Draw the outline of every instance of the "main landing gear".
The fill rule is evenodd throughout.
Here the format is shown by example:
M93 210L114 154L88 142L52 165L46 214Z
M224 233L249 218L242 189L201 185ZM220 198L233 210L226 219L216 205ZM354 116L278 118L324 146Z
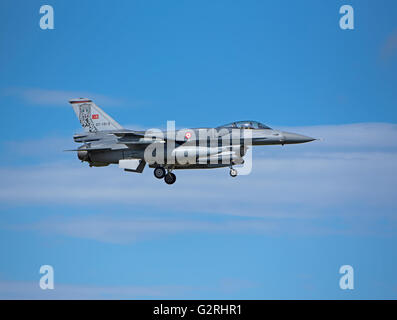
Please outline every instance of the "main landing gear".
M174 183L175 183L176 179L175 173L174 175L171 171L172 170L167 170L167 173L164 167L159 166L154 169L154 176L159 179L163 179L164 178L165 183L166 183L170 185Z
M165 182L170 185L174 183L175 183L176 179L175 173L174 175L172 172L169 172L165 175L164 180Z
M154 176L159 179L161 179L165 177L166 173L165 169L163 167L159 166L154 169Z
M173 169L167 169L167 171L164 167L160 166L157 166L154 170L154 176L159 179L164 179L165 183L169 184L170 185L175 183L176 181L176 176L170 171ZM238 175L238 171L232 167L230 167L230 171L229 173L231 177L235 177Z

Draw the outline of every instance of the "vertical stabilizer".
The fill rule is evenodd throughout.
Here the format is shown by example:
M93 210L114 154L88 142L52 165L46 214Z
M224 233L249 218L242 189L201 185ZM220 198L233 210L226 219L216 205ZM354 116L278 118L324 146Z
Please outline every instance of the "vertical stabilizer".
M81 99L73 99L69 101L71 103L74 110L83 128L87 132L95 132L107 130L113 130L122 129L122 126L107 114L93 102L89 99L79 98Z

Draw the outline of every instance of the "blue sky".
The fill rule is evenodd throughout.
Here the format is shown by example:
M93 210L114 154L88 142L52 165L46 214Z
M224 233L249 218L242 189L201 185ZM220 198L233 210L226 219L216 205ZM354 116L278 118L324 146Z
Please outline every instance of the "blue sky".
M396 214L397 132L397 4L393 1L216 1L0 1L0 104L4 120L1 127L0 188L0 298L111 298L324 299L397 298ZM175 120L178 127L216 126L236 120L255 119L269 125L324 139L305 145L255 148L252 174L231 179L226 169L177 172L178 182L171 187L154 179L148 167L142 175L128 174L116 167L90 168L62 150L74 148L72 134L80 131L79 123L66 100L82 96L91 98L120 123L130 128L164 127L167 120ZM55 291L42 291L39 287L39 267L46 263L55 268ZM355 271L355 290L339 290L339 266L351 264ZM39 7L44 4L53 5L55 13L55 30L39 29ZM350 3L355 11L355 30L339 29L339 7Z

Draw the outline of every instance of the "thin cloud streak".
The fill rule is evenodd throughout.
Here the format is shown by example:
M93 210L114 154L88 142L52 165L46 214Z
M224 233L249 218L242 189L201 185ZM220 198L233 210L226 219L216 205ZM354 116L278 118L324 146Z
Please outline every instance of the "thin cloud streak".
M387 38L382 45L380 51L380 58L383 62L387 62L395 56L397 55L397 30L394 30Z
M189 233L211 233L215 234L228 233L272 234L278 232L277 226L273 221L251 220L239 220L217 222L213 222L193 220L182 220L158 218L156 219L133 219L129 218L119 219L96 215L84 218L78 218L72 219L63 217L55 219L45 220L36 223L28 224L22 224L11 226L7 229L23 231L32 231L50 235L58 235L95 240L103 242L118 243L129 243L156 237L174 234Z
M282 127L285 131L299 132L322 140L312 146L312 150L317 151L319 148L328 150L337 148L341 151L346 149L355 151L358 149L364 150L373 149L388 151L384 149L390 150L397 151L397 141L392 138L397 137L397 124L389 123L358 123L356 124L330 125L291 127Z
M59 236L83 239L115 244L128 244L150 239L160 238L172 235L184 234L191 236L195 234L215 234L219 236L223 234L248 235L264 235L268 236L293 235L312 235L316 236L335 235L373 235L385 237L391 237L396 234L394 229L395 223L388 228L378 229L383 226L372 221L360 221L346 220L338 227L326 225L331 219L279 219L275 218L259 219L230 219L216 222L182 219L166 219L159 217L150 219L134 218L112 218L104 216L95 215L89 217L69 218L65 217L51 218L34 223L10 225L4 229L22 232L32 232L48 236Z
M117 106L124 104L122 100L113 98L102 94L92 93L93 92L77 91L53 90L35 88L7 88L2 91L3 96L9 96L18 98L29 104L45 106L68 106L68 102L70 99L83 97L93 99L97 103L106 105L106 107Z
M322 153L317 157L313 154L298 156L292 153L291 157L263 159L254 158L253 172L249 175L231 179L226 170L180 172L178 183L170 188L162 182L154 179L150 170L141 175L126 173L116 167L110 168L88 168L85 164L69 166L69 164L0 169L1 178L0 185L0 201L9 205L60 204L75 204L91 206L93 204L136 204L156 208L168 207L176 211L192 212L203 211L246 216L266 216L267 212L282 211L286 205L305 206L306 210L314 211L331 206L345 206L360 203L364 205L396 207L396 201L393 195L397 185L392 173L397 172L397 154L393 153ZM249 210L243 210L248 206Z
M17 281L0 281L0 299L47 299L51 300L64 299L164 299L177 296L181 297L188 292L192 291L190 287L176 286L101 286L75 285L56 283L54 290L42 290L39 286L39 282Z
M328 139L303 145L278 147L262 147L253 160L253 170L250 175L230 178L226 169L178 171L178 181L173 187L153 178L152 171L147 168L142 175L126 173L115 166L103 168L88 168L87 164L80 164L75 157L67 161L35 166L5 167L0 168L0 202L8 207L29 206L77 206L91 210L97 208L110 207L114 213L127 211L132 220L107 220L51 221L51 229L68 236L76 236L103 241L133 241L158 233L162 235L191 231L196 232L257 232L271 234L289 230L296 233L349 233L372 232L383 234L377 223L381 218L392 226L396 225L395 211L397 207L395 193L397 182L394 178L397 172L397 151L392 148L386 151L380 141L387 137L393 143L397 138L396 124L364 124L357 125L313 127L301 128L303 133L312 131L323 132ZM142 220L137 219L147 212L183 214L184 218L171 221L156 217L158 221ZM204 214L214 214L229 220L220 224L208 224L205 220L191 221L195 216ZM337 219L351 225L346 229L328 229L326 221ZM40 221L30 226L30 230L43 230L44 222ZM344 140L341 131L350 136L350 140ZM353 152L349 146L358 146ZM388 229L387 234L394 232Z

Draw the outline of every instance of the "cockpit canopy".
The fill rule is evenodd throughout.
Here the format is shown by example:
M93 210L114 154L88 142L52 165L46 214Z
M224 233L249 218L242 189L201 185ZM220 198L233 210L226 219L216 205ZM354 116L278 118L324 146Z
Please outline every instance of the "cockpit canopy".
M225 125L221 127L231 128L248 129L271 129L271 128L259 122L255 121L236 121L238 122L233 122Z

